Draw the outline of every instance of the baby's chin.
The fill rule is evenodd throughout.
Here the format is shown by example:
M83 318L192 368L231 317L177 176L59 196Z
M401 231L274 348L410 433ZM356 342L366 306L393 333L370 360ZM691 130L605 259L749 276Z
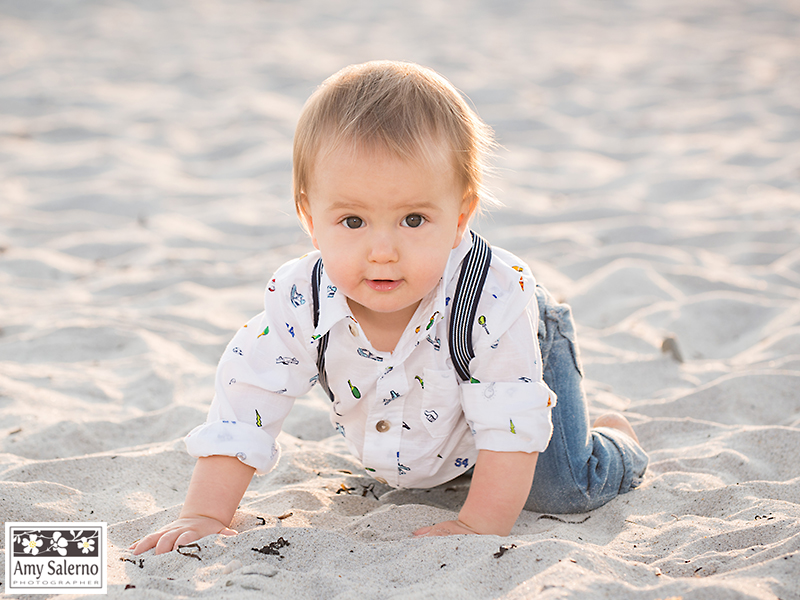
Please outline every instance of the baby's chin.
M388 291L378 291L370 289L368 293L358 295L357 300L348 296L347 300L350 307L356 317L360 314L369 313L386 316L395 316L406 315L409 320L422 300L421 299L413 298L401 298L396 292L396 290Z

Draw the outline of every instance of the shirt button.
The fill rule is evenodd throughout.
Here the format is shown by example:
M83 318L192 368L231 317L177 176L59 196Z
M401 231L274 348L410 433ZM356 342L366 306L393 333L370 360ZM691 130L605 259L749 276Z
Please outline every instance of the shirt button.
M390 429L391 425L388 421L384 420L381 420L377 422L375 427L377 431L382 433L387 431Z
M387 480L381 477L375 477L375 480L383 484L388 484Z
M353 337L358 337L358 330L354 323L349 323L349 330Z

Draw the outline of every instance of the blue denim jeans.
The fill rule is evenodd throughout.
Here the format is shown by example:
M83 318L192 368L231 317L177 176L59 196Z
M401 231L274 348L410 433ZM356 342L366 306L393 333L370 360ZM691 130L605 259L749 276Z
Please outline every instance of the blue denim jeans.
M582 383L583 374L570 307L556 302L547 290L537 284L536 294L539 305L539 340L543 363L543 377L545 382L557 395L557 402L552 411L553 434L547 449L539 455L532 487L525 509L545 513L577 513L589 511L602 505L637 486L647 467L648 457L642 448L629 436L613 428L590 428L587 403Z

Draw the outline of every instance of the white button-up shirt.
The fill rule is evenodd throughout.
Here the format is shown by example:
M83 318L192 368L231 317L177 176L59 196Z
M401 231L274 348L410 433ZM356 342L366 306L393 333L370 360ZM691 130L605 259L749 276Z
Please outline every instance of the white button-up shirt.
M537 335L539 317L533 277L527 265L507 251L495 247L478 308L472 336L475 357L470 364L471 383L460 381L451 361L448 345L449 308L464 258L471 247L471 235L465 234L462 243L452 251L440 284L423 299L393 352L375 351L351 312L345 298L322 272L319 325L314 328L311 276L320 252L314 252L280 266L265 293L265 310L247 323L232 339L218 365L215 394L206 423L195 428L185 439L189 453L197 457L215 455L235 456L261 474L271 471L279 459L280 450L276 438L295 398L308 392L317 380L317 346L322 335L330 333L325 357L328 382L336 400L331 403L330 420L370 475L395 487L433 487L461 475L475 463L479 449L530 452L546 450L552 431L550 411L557 398L542 380L542 367Z

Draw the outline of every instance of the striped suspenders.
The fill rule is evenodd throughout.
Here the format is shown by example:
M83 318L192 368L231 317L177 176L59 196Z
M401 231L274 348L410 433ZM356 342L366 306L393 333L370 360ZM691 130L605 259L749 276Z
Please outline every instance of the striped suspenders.
M448 326L448 338L450 354L455 369L462 381L470 381L469 362L475 356L472 344L472 332L482 289L487 275L491 260L491 247L479 234L472 232L472 247L464 259L451 306L450 320ZM334 400L333 394L329 387L325 367L325 354L328 343L328 332L319 340L317 364L319 375L318 381L330 399ZM323 268L321 257L314 265L312 273L312 293L315 329L319 321L319 293Z
M472 232L472 247L463 261L459 278L452 301L448 333L449 348L453 365L462 381L470 381L469 362L475 356L472 344L472 333L478 305L491 260L491 249L488 243L480 236Z

